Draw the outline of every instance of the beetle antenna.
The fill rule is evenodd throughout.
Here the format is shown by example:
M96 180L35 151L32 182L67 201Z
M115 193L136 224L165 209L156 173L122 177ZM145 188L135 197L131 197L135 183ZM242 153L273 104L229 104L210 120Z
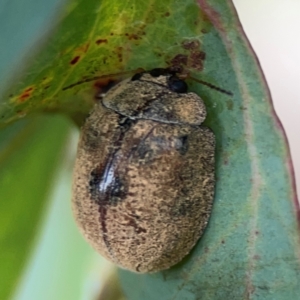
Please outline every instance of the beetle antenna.
M233 93L231 92L214 85L208 82L189 76L189 78L193 79L194 80L199 83L209 87L212 89L216 90L220 92L228 95L233 96Z
M88 82L94 81L100 79L110 78L116 76L126 75L131 73L135 73L142 72L145 70L140 68L139 69L127 71L111 74L96 76L83 79L72 84L62 88L62 90L66 90L78 85Z
M146 70L139 68L138 69L127 71L111 74L96 76L83 79L72 84L62 88L63 91L84 83L94 81L100 79L110 78L116 76L120 76L130 74L134 74L142 72L146 72L144 71ZM220 92L228 95L233 96L233 93L231 92L214 85L210 83L196 78L191 76L187 76L190 78L199 83L209 87L210 88L216 90ZM169 72L178 72L178 70L169 69Z

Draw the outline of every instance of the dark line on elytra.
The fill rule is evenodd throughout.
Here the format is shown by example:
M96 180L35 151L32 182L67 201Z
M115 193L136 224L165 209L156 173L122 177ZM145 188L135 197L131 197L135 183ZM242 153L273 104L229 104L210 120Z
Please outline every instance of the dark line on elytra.
M107 210L106 206L109 204L109 200L111 189L111 185L110 185L104 194L99 191L98 201L99 205L99 209L100 217L101 228L103 233L102 237L105 244L111 256L116 260L117 260L115 257L109 242L107 238L107 233L106 218ZM136 123L135 121L131 120L130 121L130 125L124 130L121 129L121 132L117 140L114 144L115 151L111 154L107 160L105 165L107 166L104 171L103 174L104 174L110 171L115 161L116 153L119 151L122 144L123 139L127 131L131 128L132 124Z
M136 216L125 214L129 219L129 223L128 225L133 227L136 231L138 233L142 232L146 232L145 229L137 225L136 220ZM100 206L100 210L99 210L101 218L102 218L101 227L102 225L102 231L106 233L107 232L106 227L105 216L107 211L106 207L102 212L101 208L101 204ZM105 243L107 247L110 254L117 260L112 252L109 242L106 237L107 236L103 236L104 243ZM139 143L139 145L154 132L152 131L159 125L155 125L155 126L151 128L145 137ZM139 148L138 146L137 148L136 148L129 152L126 159L129 160L133 155ZM123 138L125 134L131 127L131 126L121 133L119 140ZM109 157L112 157L111 162L114 161L114 158L116 154L120 149L119 148ZM130 118L131 122L131 125L136 123L137 119L134 123ZM106 200L107 201L103 201L106 205L110 202ZM128 168L127 168L125 173L127 174L128 172ZM110 163L111 167L112 163Z

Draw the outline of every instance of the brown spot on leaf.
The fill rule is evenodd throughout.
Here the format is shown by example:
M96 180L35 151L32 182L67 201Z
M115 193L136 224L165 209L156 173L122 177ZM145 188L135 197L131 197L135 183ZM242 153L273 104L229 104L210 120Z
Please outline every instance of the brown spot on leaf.
M19 103L20 102L24 102L25 101L31 96L34 89L33 87L29 87L25 89L18 98Z
M81 56L75 56L70 62L71 65L74 65L79 61L80 57Z
M120 62L124 61L123 60L123 47L116 47L115 51L117 55L119 63Z
M205 59L205 53L202 51L193 51L190 56L190 58L188 62L188 66L192 68L200 71L202 70L204 65L203 66L203 62Z
M20 102L24 102L26 99L30 97L30 93L26 93L22 94L19 98Z
M189 53L184 53L178 54L170 60L170 64L176 67L180 67L184 70L187 66L187 69L194 69L200 71L203 69L204 65L205 56L205 52L204 52L199 49L201 45L200 44L198 40L187 40L181 43L184 50L184 52L188 52Z
M28 93L32 91L33 89L33 87L30 87L26 89L25 90L24 92Z
M200 71L203 69L204 65L205 56L205 52L201 51L197 48L195 48L200 46L198 42L193 41L189 41L184 43L183 43L185 50L187 50L191 53L187 54L178 54L169 61L168 64L172 65L174 67L179 67L184 70L185 68L190 69L194 69Z
M146 34L145 29L146 25L144 24L140 26L136 28L135 28L134 32L128 32L124 34L128 39L128 40L135 41L142 39L142 37Z
M139 40L141 38L138 34L132 33L130 34L125 34L125 36L127 36L129 40Z
M173 58L171 60L171 65L174 66L186 66L188 61L188 56L183 54L179 54L177 55Z
M108 43L108 40L106 39L98 39L98 41L97 39L95 43L98 45L105 43Z
M182 44L183 48L189 50L194 50L199 49L200 45L199 41L197 40L185 40L187 41L183 41Z

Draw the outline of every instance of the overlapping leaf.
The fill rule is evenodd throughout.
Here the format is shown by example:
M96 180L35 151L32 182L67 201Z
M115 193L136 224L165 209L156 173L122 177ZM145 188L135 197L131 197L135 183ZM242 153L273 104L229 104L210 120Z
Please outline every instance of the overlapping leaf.
M33 117L29 119L20 121L8 127L0 132L0 187L0 263L1 267L0 276L0 299L7 299L16 286L32 248L44 210L48 193L52 184L53 176L61 161L62 152L70 125L61 117Z

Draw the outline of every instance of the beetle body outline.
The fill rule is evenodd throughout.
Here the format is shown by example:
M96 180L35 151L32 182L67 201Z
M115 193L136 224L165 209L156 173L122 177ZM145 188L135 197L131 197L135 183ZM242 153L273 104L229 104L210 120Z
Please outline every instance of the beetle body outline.
M193 93L187 93L179 78L171 72L150 72L141 73L123 81L113 87L95 107L83 126L80 139L73 177L73 193L72 204L75 218L84 236L100 254L124 268L140 273L155 272L172 267L188 254L203 233L211 212L215 186L214 166L215 137L210 129L201 125L206 116L205 105L199 96Z

